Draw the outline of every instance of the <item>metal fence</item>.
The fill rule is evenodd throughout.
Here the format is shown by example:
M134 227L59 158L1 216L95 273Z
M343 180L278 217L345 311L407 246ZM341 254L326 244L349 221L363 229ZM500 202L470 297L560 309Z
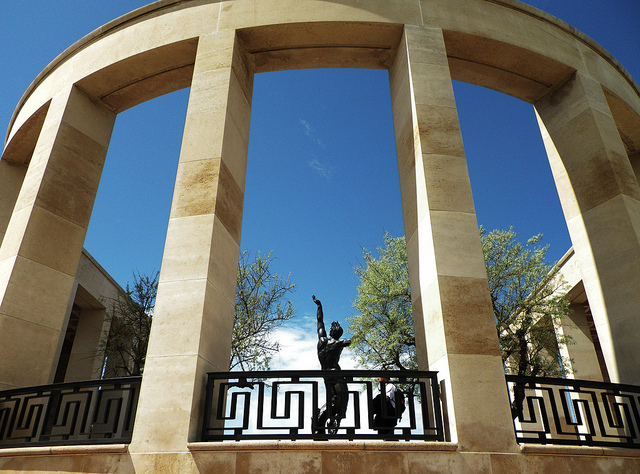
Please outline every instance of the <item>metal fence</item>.
M640 448L640 387L636 386L579 380L512 376L506 375L517 441L523 443Z
M205 410L202 433L202 441L265 439L313 439L317 440L336 439L369 439L444 440L437 372L348 370L337 372L315 370L305 371L220 372L208 374ZM396 413L391 413L376 395L380 388L386 393L386 383L377 382L379 377L388 377L395 386L404 393L405 409L399 421ZM341 416L331 412L331 402L326 395L328 387L337 385L346 401L346 411ZM327 418L320 415L326 410Z
M131 439L141 381L141 377L110 379L57 384L4 391L0 391L0 447L16 447L29 446L83 444L129 443Z

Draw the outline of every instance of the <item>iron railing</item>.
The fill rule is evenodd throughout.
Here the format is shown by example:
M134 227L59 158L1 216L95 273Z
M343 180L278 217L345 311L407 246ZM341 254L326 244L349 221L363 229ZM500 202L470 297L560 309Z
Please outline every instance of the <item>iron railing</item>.
M217 372L208 374L205 409L202 432L202 441L265 439L313 439L317 440L338 439L367 439L444 440L437 372L399 371L347 370L337 372L315 370L304 371ZM383 434L379 433L373 422L379 399L374 399L379 387L378 377L389 377L393 384L404 392L406 409L395 427ZM327 422L319 422L319 415L327 403L325 386L338 383L342 385L348 401L345 417L336 422L329 408ZM385 414L386 409L382 407L382 413L378 410L378 417L396 419Z
M579 380L513 376L506 375L517 441L523 443L640 448L640 387L636 386Z
M46 446L59 445L129 443L131 439L141 380L141 376L128 378L110 379L67 383L0 391L0 447Z

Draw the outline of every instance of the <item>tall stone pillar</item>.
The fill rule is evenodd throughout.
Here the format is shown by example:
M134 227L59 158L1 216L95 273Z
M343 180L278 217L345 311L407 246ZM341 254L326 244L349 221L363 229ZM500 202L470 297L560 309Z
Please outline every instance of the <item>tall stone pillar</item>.
M451 436L463 451L512 452L517 449L486 275L468 173L443 37L440 29L405 26L404 34L390 73L390 79L404 220L413 304L413 311L419 368L438 371L444 383Z
M77 269L115 118L115 113L93 101L81 91L71 86L53 98L15 205L0 251L0 375L0 389L51 383L57 362L58 352L66 325L67 308Z
M582 380L607 381L603 375L600 365L599 356L592 338L584 303L572 303L570 307L570 313L561 322L560 328L556 328L556 332L561 332L562 335L571 337L573 343L565 345L561 348L561 354L570 360L572 370L575 371L575 377Z
M636 151L634 152L629 154L629 158L633 170L637 180L640 182L640 151Z
M37 111L33 113L5 145L0 161L0 246L4 236L27 171L27 164L31 160L38 137L42 129L49 105L49 101Z
M544 141L596 328L611 381L640 385L640 365L638 359L637 335L640 331L640 290L637 285L637 276L640 271L640 189L600 84L594 79L577 72L563 86L553 91L535 104Z
M19 193L21 187L27 170L27 166L23 164L15 164L3 157L0 161L0 245L1 245Z
M152 327L134 433L130 450L141 469L145 466L145 452L186 452L186 443L197 439L201 425L206 371L228 371L233 321L251 107L253 74L233 31L201 37L199 41L169 224L167 234Z
M80 317L73 344L70 355L65 377L65 382L68 382L99 379L102 373L103 357L98 357L97 354L100 347L100 342L108 336L108 331L110 327L110 320L107 319L107 313L105 308L99 309L83 308L80 313Z

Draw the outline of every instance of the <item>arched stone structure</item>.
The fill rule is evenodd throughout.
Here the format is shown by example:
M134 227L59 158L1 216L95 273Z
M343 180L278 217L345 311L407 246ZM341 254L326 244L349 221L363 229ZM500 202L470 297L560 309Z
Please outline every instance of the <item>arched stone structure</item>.
M629 156L637 157L640 140L640 90L620 65L595 43L562 22L514 0L161 0L109 23L73 45L43 71L25 93L12 118L0 167L0 196L7 205L0 215L0 231L5 232L0 252L0 389L50 382L82 246L116 114L149 99L190 85L191 90L160 279L159 290L133 441L127 451L140 471L156 466L194 466L186 445L197 438L205 372L228 368L254 72L306 67L360 67L389 69L403 209L420 367L439 371L444 383L451 436L462 453L517 453L451 81L453 77L516 96L535 105L568 225L612 380L640 384L640 366L636 365L640 266L640 190Z

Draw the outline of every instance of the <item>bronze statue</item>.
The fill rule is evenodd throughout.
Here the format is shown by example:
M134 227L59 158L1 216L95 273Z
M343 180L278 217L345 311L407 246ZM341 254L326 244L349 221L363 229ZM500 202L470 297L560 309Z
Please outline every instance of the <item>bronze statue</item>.
M312 296L313 301L317 304L317 326L318 340L317 349L318 357L322 370L335 371L340 371L339 360L343 349L352 343L350 339L340 339L343 333L341 326L337 321L332 322L329 333L329 337L327 337L323 316L323 311L321 301ZM317 418L316 433L324 433L325 424L329 423L329 434L335 434L341 421L345 416L348 400L348 388L344 377L336 377L325 377L326 397L326 405Z

